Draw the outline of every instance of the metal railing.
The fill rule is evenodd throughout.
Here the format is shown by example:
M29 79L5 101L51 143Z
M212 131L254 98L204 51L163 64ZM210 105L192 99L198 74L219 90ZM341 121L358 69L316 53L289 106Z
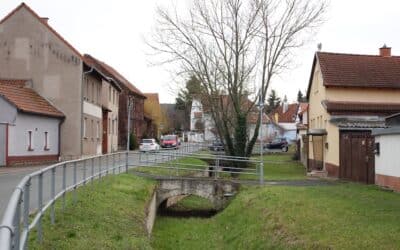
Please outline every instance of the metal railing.
M116 153L63 162L55 164L25 176L16 187L12 194L3 216L3 220L0 226L0 249L26 249L29 234L36 226L38 242L42 242L43 237L42 222L42 218L47 210L50 209L50 218L51 224L55 224L55 203L58 199L62 199L62 208L65 209L66 205L66 194L69 190L73 192L73 203L77 203L77 194L76 190L78 186L87 184L95 179L100 179L104 176L111 174L115 174L128 171L128 166L129 156L128 152L120 152ZM36 210L32 220L29 219L30 212ZM36 198L31 197L36 193Z

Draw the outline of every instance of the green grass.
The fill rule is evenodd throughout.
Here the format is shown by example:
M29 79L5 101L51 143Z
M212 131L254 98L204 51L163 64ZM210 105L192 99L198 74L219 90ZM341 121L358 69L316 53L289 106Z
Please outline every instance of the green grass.
M189 195L170 208L171 209L178 211L183 210L183 211L196 209L197 210L210 210L214 209L214 205L208 200L204 198L197 196L193 195Z
M207 165L208 164L200 159L198 159L191 157L183 157L168 162L162 163L158 163L157 166L166 167L172 167L177 166L183 168L202 169L206 169ZM133 171L151 174L158 175L163 175L184 176L188 176L199 173L199 171L191 170L180 170L178 171L174 169L170 169L143 167L139 167L132 170L130 171ZM174 164L180 164L184 164L180 166Z
M380 190L376 187L356 184L341 184L332 186L304 187L252 187L244 188L225 210L210 219L200 219L196 218L182 219L163 217L157 219L152 238L152 246L156 249L397 249L400 245L400 195Z
M82 187L78 189L78 201L76 205L72 205L72 196L70 192L67 196L67 207L65 212L62 212L61 205L61 201L57 201L56 208L56 226L51 226L48 213L43 219L44 237L44 241L42 245L37 244L37 235L34 230L30 235L30 249L150 249L149 240L144 226L145 212L146 205L150 198L156 183L150 180L133 176L133 175L122 174L118 176L109 176L86 187Z

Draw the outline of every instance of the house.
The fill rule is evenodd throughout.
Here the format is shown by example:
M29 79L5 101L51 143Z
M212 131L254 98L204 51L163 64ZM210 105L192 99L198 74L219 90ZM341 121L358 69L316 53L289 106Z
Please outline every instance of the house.
M393 115L386 118L385 121L387 128L379 129L375 129L371 132L375 142L374 146L375 162L375 184L385 188L388 188L400 192L400 162L399 158L400 150L400 113L398 113Z
M0 166L28 163L51 162L58 161L60 154L60 127L66 116L56 108L47 100L41 96L32 89L32 82L28 80L9 80L0 79Z
M298 103L289 104L285 102L278 107L269 114L269 117L272 122L269 131L268 137L270 138L281 137L285 137L289 143L296 141L296 129L297 131L296 122L299 105Z
M308 163L308 168L321 171L331 177L339 178L366 183L375 183L375 164L373 152L374 140L371 134L372 129L386 127L384 117L400 111L400 57L392 56L390 48L383 46L379 51L379 55L363 55L317 52L314 57L307 95L309 101L308 118L308 133L309 138Z
M189 137L193 141L199 142L204 141L210 141L218 139L218 134L215 125L211 112L209 109L208 105L203 105L202 101L198 98L193 98L192 103L190 118L190 124L191 132ZM255 131L256 125L260 115L258 110L254 105L253 109L249 113L247 119L247 135L253 135ZM260 128L261 133L259 132L257 139L260 140L262 137L265 142L268 137L270 121L267 116L268 115L263 114L262 126ZM221 101L225 103L227 108L230 101L227 95L220 95ZM246 100L244 104L250 107L252 104L250 100Z
M115 96L115 99L118 103L118 115L115 115L110 119L115 121L115 130L118 126L118 135L116 135L118 139L118 149L126 149L127 143L128 121L128 103L130 99L132 106L130 117L131 119L129 131L135 135L137 140L141 139L143 134L146 130L147 126L144 115L144 103L146 96L121 74L111 66L100 60L90 55L86 54L84 58L91 61L102 74L116 82L121 89L119 96ZM115 91L111 93L111 98L114 98Z
M149 137L154 138L159 138L160 136L160 127L162 119L162 115L161 106L160 106L158 93L145 93L146 99L144 103L144 107L145 119L147 119L151 121L151 125L146 129L144 133Z
M121 90L121 88L116 80L104 74L97 62L92 56L84 55L84 62L83 85L83 107L84 111L83 130L83 154L87 155L94 154L104 154L114 152L118 150L118 126L119 104L119 97Z
M299 155L301 163L305 166L307 166L308 158L308 138L307 134L308 128L308 108L309 104L307 103L299 103L299 105L296 122L297 134L296 139L297 137L297 148Z

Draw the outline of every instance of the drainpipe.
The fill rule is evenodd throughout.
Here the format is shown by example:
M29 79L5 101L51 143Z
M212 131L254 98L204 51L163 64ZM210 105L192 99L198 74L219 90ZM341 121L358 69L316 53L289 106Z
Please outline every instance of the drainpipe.
M94 68L95 67L91 66L90 70L86 71L84 71L84 63L82 60L82 75L81 92L81 121L80 138L80 145L81 157L83 154L83 120L84 120L83 116L84 110L83 112L84 100L83 90L84 82L84 77L85 75L90 73L93 72Z

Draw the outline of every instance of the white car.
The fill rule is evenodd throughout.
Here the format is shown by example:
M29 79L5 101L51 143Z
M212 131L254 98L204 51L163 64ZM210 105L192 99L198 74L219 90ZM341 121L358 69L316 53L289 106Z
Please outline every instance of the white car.
M154 151L158 151L160 149L160 145L157 143L155 139L142 139L141 143L140 144L139 148L141 152Z

